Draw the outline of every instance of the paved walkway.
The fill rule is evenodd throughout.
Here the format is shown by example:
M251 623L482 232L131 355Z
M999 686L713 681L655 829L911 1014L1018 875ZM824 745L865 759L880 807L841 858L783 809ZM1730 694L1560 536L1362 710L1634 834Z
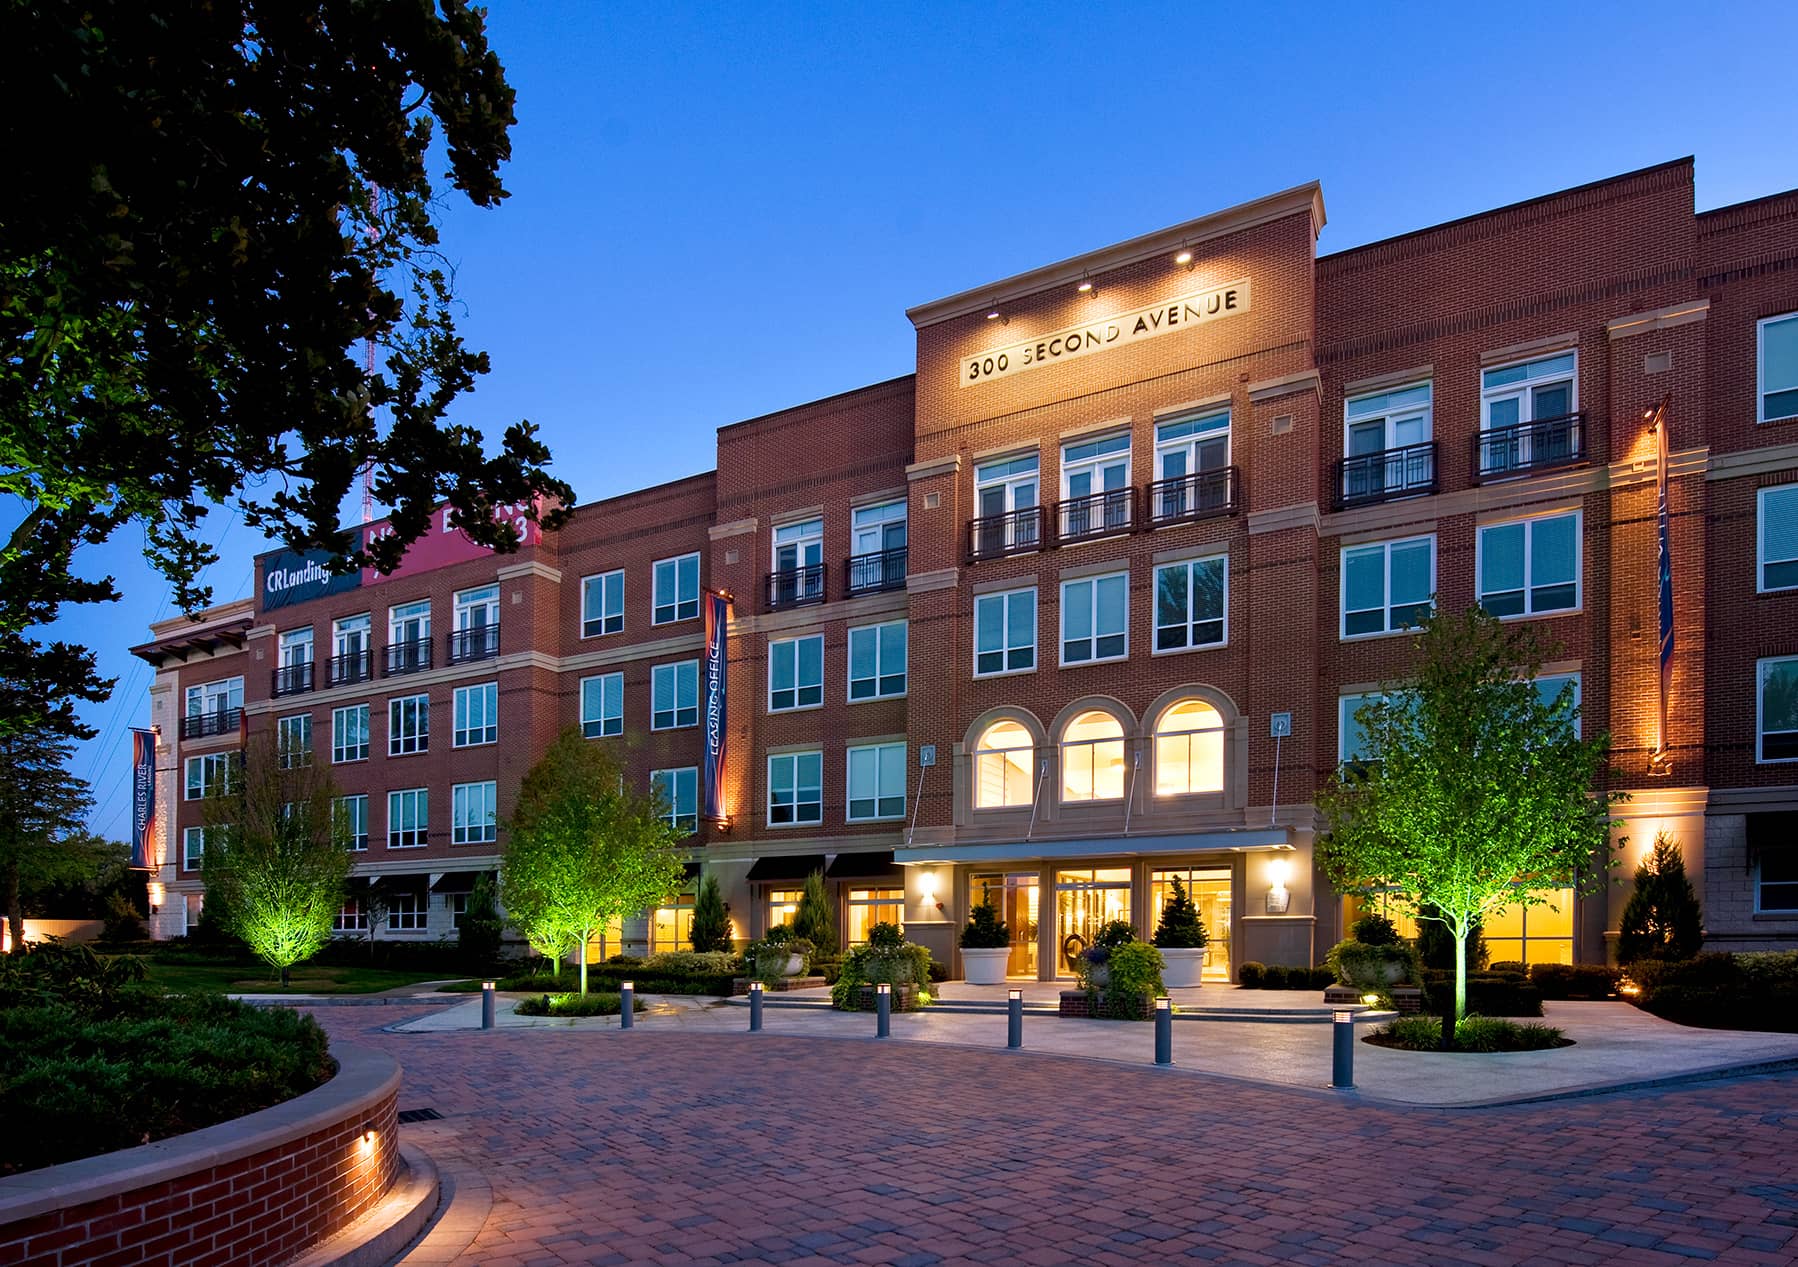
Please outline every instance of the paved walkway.
M1792 1263L1798 1250L1798 1074L1777 1074L1528 1105L1458 1111L1389 1106L1154 1069L909 1042L833 1041L643 1022L629 1034L610 1028L390 1033L387 1014L324 1007L314 1014L334 1035L391 1051L405 1067L401 1108L435 1108L445 1119L403 1129L451 1173L491 1191L492 1208L476 1232L456 1231L459 1260L500 1267L582 1263L937 1264L1314 1263Z

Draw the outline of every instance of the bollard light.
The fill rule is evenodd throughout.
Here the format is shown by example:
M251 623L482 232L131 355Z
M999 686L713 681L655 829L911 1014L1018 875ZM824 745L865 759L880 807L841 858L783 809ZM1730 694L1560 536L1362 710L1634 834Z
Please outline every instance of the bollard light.
M1023 1016L1022 989L1008 989L1008 1049L1020 1049L1022 1045L1022 1030Z
M1332 1055L1332 1089L1353 1090L1354 1026L1354 1011L1344 1008L1335 1008L1332 1012L1333 1046Z
M877 984L876 991L877 1038L890 1038L891 985L885 982Z
M481 1029L490 1030L495 1027L496 1000L495 995L496 983L492 981L483 981L482 987Z
M749 1003L750 1009L749 1032L761 1032L763 1023L763 994L764 986L761 981L752 981L749 986Z
M620 983L621 1002L620 1025L621 1029L631 1029L634 1025L634 985L632 981L627 980Z
M1168 996L1158 996L1155 1000L1155 1063L1161 1067L1173 1064L1171 1039L1172 1035L1171 1022L1172 1018L1171 1000Z

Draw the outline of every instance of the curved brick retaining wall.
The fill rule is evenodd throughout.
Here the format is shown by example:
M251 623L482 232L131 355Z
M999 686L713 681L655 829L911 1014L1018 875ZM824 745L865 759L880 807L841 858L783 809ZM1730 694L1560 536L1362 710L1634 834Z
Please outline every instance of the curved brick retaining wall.
M400 1169L396 1116L399 1066L388 1056L348 1045L332 1046L339 1070L329 1082L299 1097L240 1119L151 1144L0 1179L0 1262L13 1267L268 1267L288 1261L349 1224L384 1197Z

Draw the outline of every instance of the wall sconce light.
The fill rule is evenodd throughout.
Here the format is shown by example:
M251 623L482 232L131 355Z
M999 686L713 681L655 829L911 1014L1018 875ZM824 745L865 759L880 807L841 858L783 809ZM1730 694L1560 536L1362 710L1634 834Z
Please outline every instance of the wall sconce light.
M988 311L985 319L988 321L998 321L1005 325L1008 325L1008 319L1004 317L1000 311L996 308Z
M362 1152L366 1155L371 1154L374 1150L378 1134L377 1129L373 1122L367 1122L360 1137L360 1144Z
M943 903L938 899L938 877L935 871L925 871L920 874L918 883L920 896L924 903L935 905L938 910L944 909Z
M1178 265L1185 266L1190 270L1194 265L1194 257L1193 252L1189 249L1183 249L1174 256L1174 262Z
M1077 287L1078 293L1088 295L1089 297L1096 293L1094 284L1090 278L1083 278Z
M1267 870L1270 886L1266 895L1265 910L1268 915L1283 915L1288 912L1290 904L1290 891L1288 887L1291 871L1291 863L1282 857L1269 861Z

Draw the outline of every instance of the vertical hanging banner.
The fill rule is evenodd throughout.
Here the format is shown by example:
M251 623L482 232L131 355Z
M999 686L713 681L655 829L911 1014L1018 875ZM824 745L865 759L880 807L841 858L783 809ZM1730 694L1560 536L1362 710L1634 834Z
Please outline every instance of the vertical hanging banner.
M155 731L132 728L132 772L131 867L135 869L154 869L156 852L155 847Z
M726 637L730 614L730 599L724 594L708 591L704 595L704 650L701 666L703 698L703 817L715 822L725 818L722 781L724 774L726 736Z
M1667 400L1663 400L1656 413L1658 504L1657 508L1659 641L1659 756L1664 757L1669 745L1667 718L1674 648L1674 611L1668 475L1669 447L1666 413Z

